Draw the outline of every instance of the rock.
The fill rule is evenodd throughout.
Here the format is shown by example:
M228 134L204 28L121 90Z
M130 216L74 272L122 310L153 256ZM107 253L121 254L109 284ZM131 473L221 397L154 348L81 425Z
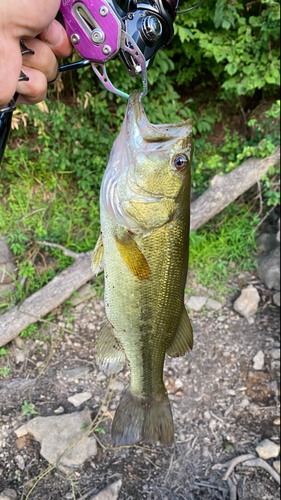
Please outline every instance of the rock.
M65 375L69 383L76 380L79 379L88 379L89 373L89 368L85 367L77 367L79 368L72 369L67 371Z
M260 350L254 357L253 360L253 369L259 371L257 370L262 370L264 366L264 355L263 351Z
M235 302L233 306L235 311L247 318L253 316L257 312L258 306L260 299L258 292L254 286L250 285L248 287L242 290L241 294Z
M279 454L280 448L277 444L270 440L269 439L265 439L265 440L258 444L256 448L256 450L260 458L267 460L271 458L277 458Z
M75 295L72 295L69 300L71 301L73 306L76 306L84 302L94 298L97 296L97 293L90 283L87 283L84 285L76 291Z
M217 426L217 421L215 419L211 419L209 425L210 430L215 430Z
M92 496L92 500L117 500L120 491L122 486L122 481L121 479L107 487L96 495Z
M63 406L59 406L55 411L54 409L54 413L57 415L64 413L64 409Z
M62 466L71 467L80 466L89 458L97 455L97 446L95 437L93 435L86 437L92 424L90 408L85 408L83 411L75 413L57 416L43 417L36 417L28 422L16 431L18 437L29 433L33 435L35 440L41 444L41 455L50 463L55 465L59 458L59 468L63 469Z
M278 292L274 294L273 297L273 303L279 307L280 307L280 292Z
M68 401L74 405L76 407L78 407L82 405L82 404L90 399L91 399L92 395L90 392L82 392L84 393L79 393L72 396L68 397Z
M222 308L222 304L219 302L213 299L211 299L209 298L206 303L205 305L207 309L209 309L217 311L221 309Z
M218 316L217 319L218 322L224 322L226 319L226 317L221 315L222 316Z
M113 387L114 391L121 392L123 392L125 387L123 383L120 381L116 380L114 384L114 380L113 380L110 385L110 391Z
M6 489L1 493L0 494L0 500L16 500L17 498L17 494L15 490L10 489Z
M106 380L107 378L107 377L103 372L99 372L96 377L96 382L101 382Z
M175 381L175 388L178 389L182 389L184 387L184 383L181 381L183 380L177 379Z
M240 403L239 407L240 406L243 408L245 408L249 406L250 404L249 400L246 398L244 398Z
M0 285L9 284L14 282L15 275L14 270L16 269L15 260L13 260L4 264L4 262L11 260L14 256L10 249L8 245L5 237L0 237Z
M23 339L19 336L14 339L14 344L15 342L16 347L23 350L24 348L24 343Z
M17 349L15 349L15 360L16 364L19 364L24 362L26 358L25 359L25 355L24 351Z
M202 310L206 303L208 299L207 297L201 296L191 296L188 300L186 304L187 307L194 311L199 312Z
M269 355L275 360L279 360L280 358L280 349L273 349L269 351Z
M276 248L278 245L277 235L273 233L263 233L257 237L256 240L257 248L258 252L268 252Z
M23 457L20 455L16 455L15 458L18 468L23 471L25 468L25 463Z
M276 461L274 461L273 464L274 469L276 470L279 475L280 475L280 460Z
M263 281L269 289L274 289L280 291L280 246L279 246L268 253L263 254L259 256L257 260L258 262L258 275Z

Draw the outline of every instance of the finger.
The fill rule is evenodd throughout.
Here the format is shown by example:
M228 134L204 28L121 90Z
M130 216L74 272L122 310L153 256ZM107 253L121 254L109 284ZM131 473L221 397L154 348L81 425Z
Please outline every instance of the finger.
M19 82L17 86L17 92L19 93L19 97L16 104L35 104L42 101L46 98L47 92L47 80L45 74L33 68L23 66L23 71L29 78L29 82Z
M0 51L1 55L0 60L0 76L5 75L5 78L0 78L0 109L7 105L12 98L16 90L17 85L21 70L22 60L20 46L17 40L10 39L3 37L3 39L0 38Z
M60 23L56 20L54 20L47 29L42 32L38 37L48 45L52 50L55 55L60 58L64 58L69 56L73 52L73 47L68 39L67 34L65 30Z
M51 81L55 79L56 75L57 75L58 65L56 57L51 49L48 45L37 39L29 39L25 41L28 48L34 50L34 55L27 54L23 56L23 64L27 67L35 69L45 74L47 81Z

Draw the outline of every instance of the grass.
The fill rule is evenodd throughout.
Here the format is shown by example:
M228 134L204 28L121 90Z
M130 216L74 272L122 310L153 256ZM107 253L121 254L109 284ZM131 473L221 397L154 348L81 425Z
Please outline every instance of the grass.
M237 265L242 270L253 271L256 266L254 255L256 249L255 238L255 230L260 220L256 213L249 212L247 206L235 203L232 203L229 207L196 232L191 232L190 237L190 266L196 275L196 281L204 286L213 288L217 290L223 290L225 285L229 280L229 276L233 270L230 266Z

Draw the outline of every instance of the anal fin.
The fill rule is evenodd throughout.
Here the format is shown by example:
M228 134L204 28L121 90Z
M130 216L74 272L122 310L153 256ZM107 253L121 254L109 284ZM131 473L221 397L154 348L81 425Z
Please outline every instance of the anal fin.
M110 325L106 319L103 324L96 344L97 358L97 362L100 368L104 372L109 375L113 374L118 373L122 370L125 362L125 354L122 348L115 337L114 337L112 329Z
M182 356L189 350L193 348L193 332L189 317L186 310L184 306L183 307L181 318L179 326L175 336L172 342L168 348L166 352L169 356L174 357L178 357Z

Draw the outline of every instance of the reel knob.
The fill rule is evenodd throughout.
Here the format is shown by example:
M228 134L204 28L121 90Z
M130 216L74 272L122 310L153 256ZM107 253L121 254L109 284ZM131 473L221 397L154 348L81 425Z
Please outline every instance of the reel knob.
M150 15L150 16L145 17L142 22L142 29L143 33L147 39L151 42L155 42L161 37L162 33L162 25L158 18Z

